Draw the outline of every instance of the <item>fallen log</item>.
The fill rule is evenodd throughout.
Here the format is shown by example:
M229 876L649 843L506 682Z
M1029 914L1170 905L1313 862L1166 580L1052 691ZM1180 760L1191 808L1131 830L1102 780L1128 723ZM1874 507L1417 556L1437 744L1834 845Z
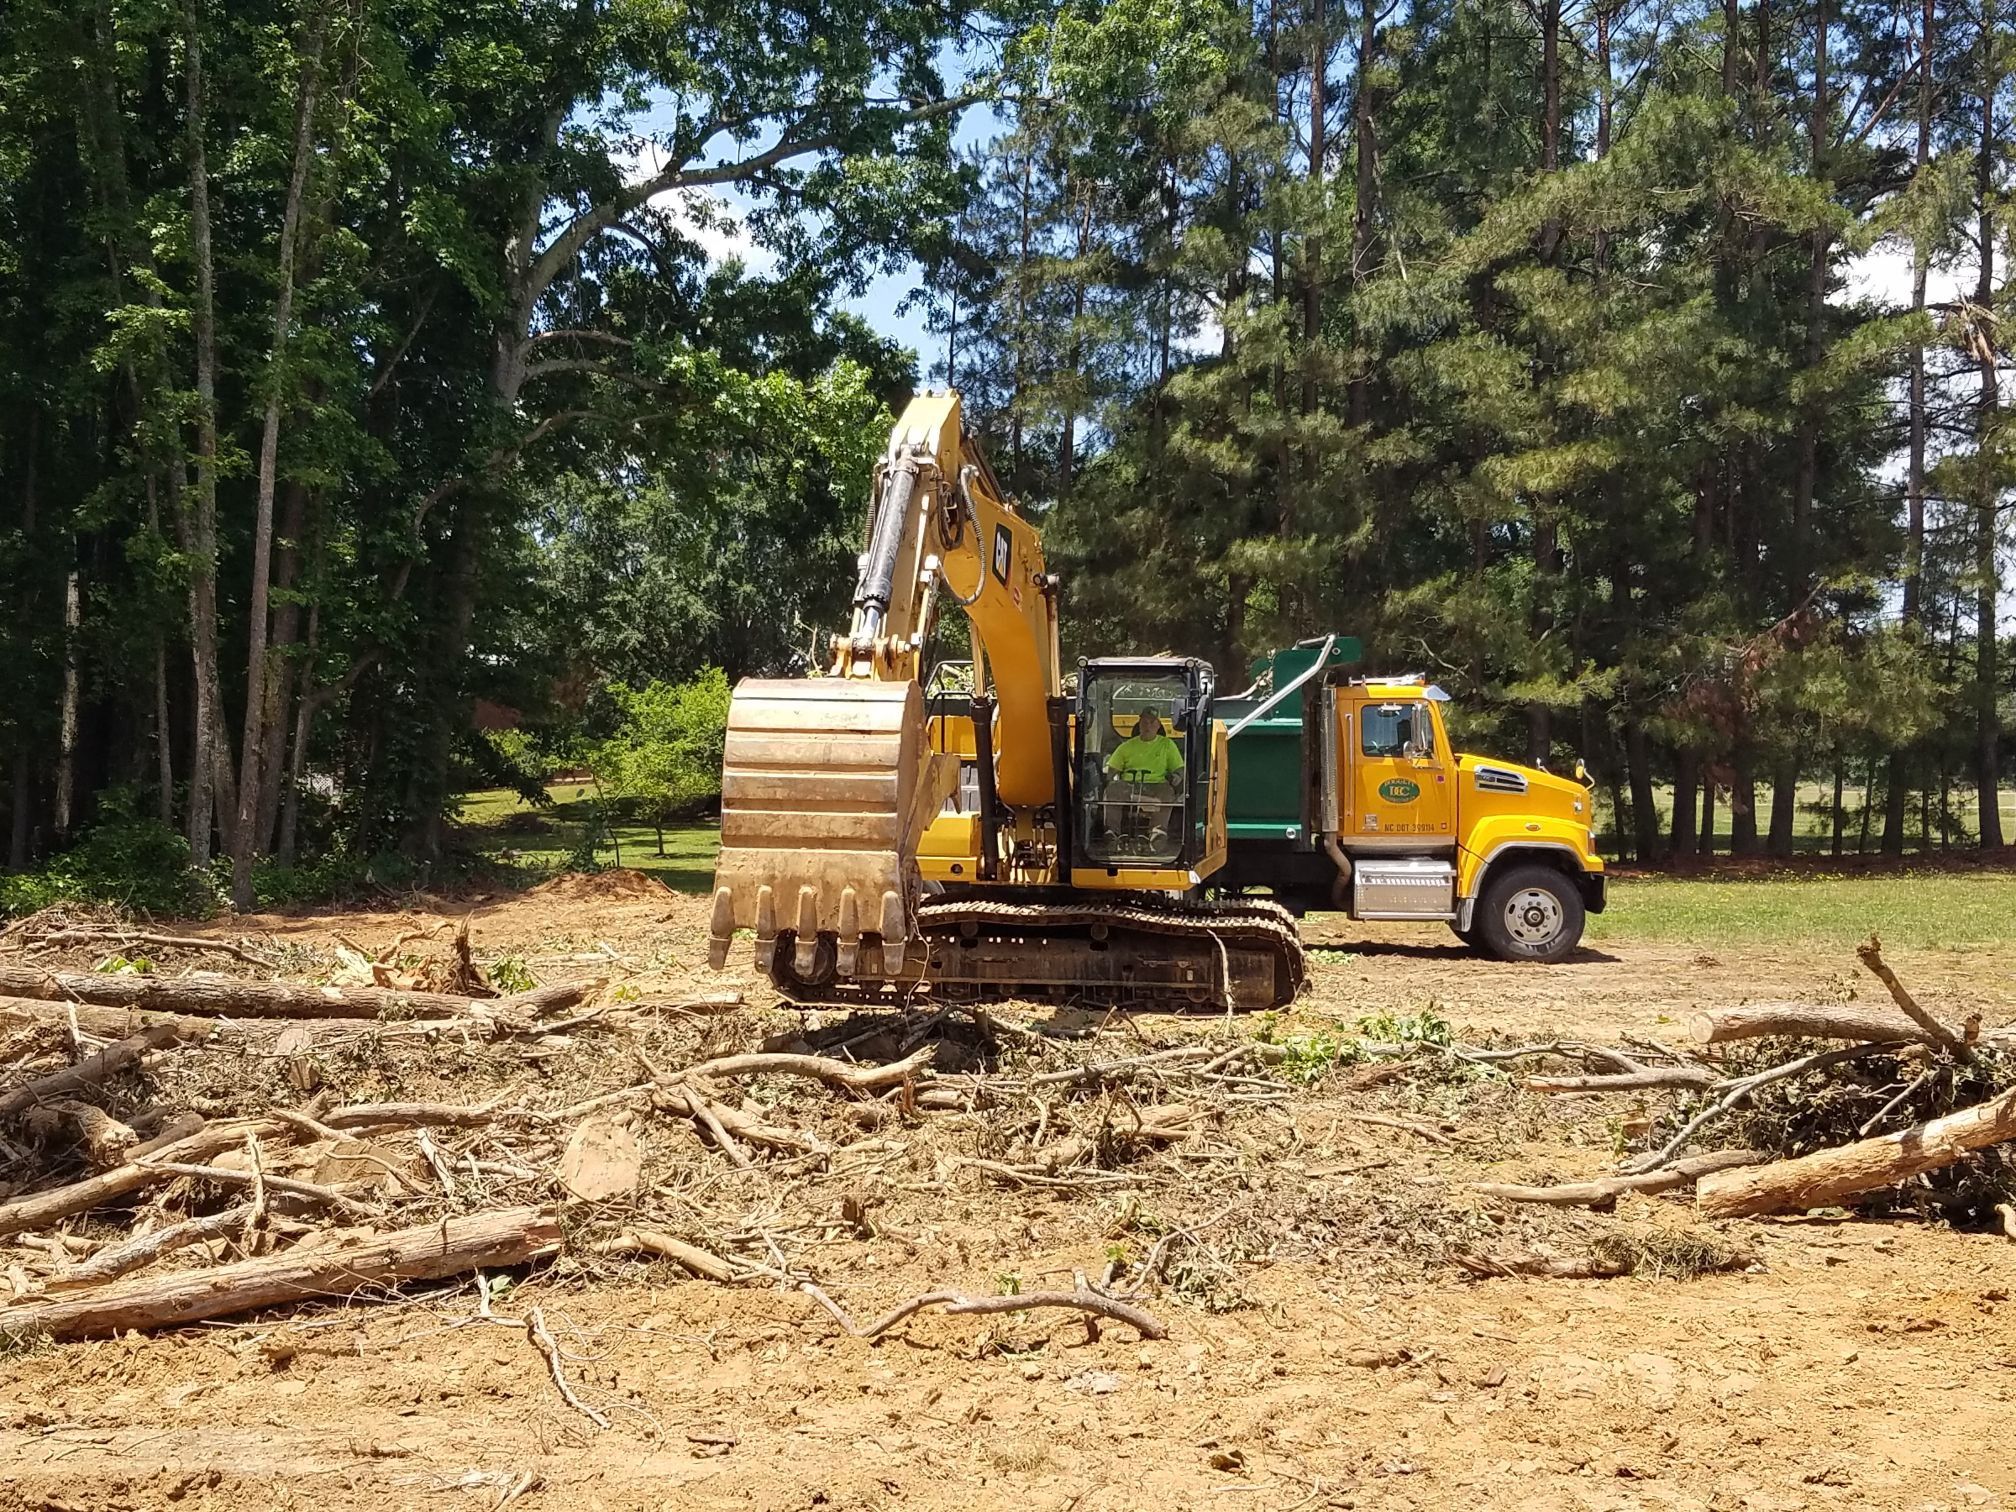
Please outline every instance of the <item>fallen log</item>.
M1787 1003L1758 1003L1704 1010L1690 1020L1690 1031L1696 1044L1711 1045L1758 1037L1807 1037L1872 1042L1899 1041L1931 1043L1925 1030L1901 1013L1885 1007L1853 1003L1830 1005Z
M15 1198L0 1204L0 1237L37 1229L157 1183L173 1179L176 1173L162 1166L199 1161L242 1146L248 1134L269 1138L283 1133L287 1126L277 1120L249 1119L217 1122L116 1167L62 1187Z
M173 1026L181 1043L200 1043L217 1032L221 1023L217 1019L146 1012L95 1004L0 995L0 1029L67 1029L74 1015L77 1027L84 1033L100 1039L123 1039L158 1026Z
M67 1128L87 1152L93 1165L101 1169L119 1164L130 1156L138 1142L138 1136L132 1128L94 1105L74 1100L56 1100L29 1110L24 1121L32 1131L60 1132Z
M1992 1099L1916 1127L1779 1162L1705 1176L1696 1187L1697 1207L1706 1218L1731 1218L1831 1206L1849 1198L1895 1186L1919 1174L1951 1164L1970 1151L2016 1138L2016 1087Z
M178 1042L181 1032L174 1024L156 1024L97 1052L71 1066L36 1079L0 1097L0 1120L12 1119L43 1103L61 1100L87 1088L98 1086L127 1066L135 1064L146 1054Z
M578 981L551 985L501 999L479 999L448 994L369 987L334 986L198 975L171 979L145 975L42 971L13 965L0 965L0 996L97 1004L104 1006L202 1016L326 1019L459 1017L527 1020L557 1008L571 1006L600 989L600 981Z
M466 1105L426 1103L387 1103L352 1105L335 1108L320 1115L320 1122L333 1129L351 1129L379 1125L477 1127L499 1117L499 1104L493 1103Z
M1637 1175L1614 1175L1583 1182L1541 1187L1496 1183L1473 1184L1474 1193L1503 1200L1563 1206L1587 1206L1599 1209L1612 1208L1619 1197L1630 1192L1652 1195L1688 1185L1711 1173L1764 1162L1770 1157L1751 1150L1729 1150L1688 1157L1663 1170Z
M1649 1067L1623 1073L1555 1076L1535 1075L1525 1078L1527 1090L1545 1093L1584 1093L1663 1088L1708 1089L1722 1079L1711 1067L1676 1065L1661 1067Z
M389 1233L311 1248L298 1245L283 1253L224 1265L111 1284L73 1295L0 1308L0 1337L71 1339L169 1327L317 1297L350 1297L367 1288L450 1276L476 1269L517 1265L555 1252L562 1238L561 1224L551 1209L527 1206L441 1220Z

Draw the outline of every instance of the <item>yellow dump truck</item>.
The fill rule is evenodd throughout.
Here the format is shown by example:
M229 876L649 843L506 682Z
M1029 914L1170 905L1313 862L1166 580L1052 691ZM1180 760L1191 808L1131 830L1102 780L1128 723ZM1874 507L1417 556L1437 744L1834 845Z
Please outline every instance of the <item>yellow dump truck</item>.
M1356 677L1348 670L1359 654L1355 639L1336 634L1303 642L1263 660L1254 688L1216 701L1229 732L1228 853L1221 888L1270 894L1295 910L1331 909L1364 920L1446 921L1466 943L1499 959L1558 961L1576 948L1586 913L1603 911L1605 868L1593 845L1593 795L1587 779L1453 750L1444 724L1445 692L1417 677Z

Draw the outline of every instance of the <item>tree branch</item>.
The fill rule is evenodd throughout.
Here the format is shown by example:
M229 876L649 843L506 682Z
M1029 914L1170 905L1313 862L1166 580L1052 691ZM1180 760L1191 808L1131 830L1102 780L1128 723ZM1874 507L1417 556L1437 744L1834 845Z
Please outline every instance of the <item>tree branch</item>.
M661 194L677 188L710 186L740 182L799 157L822 152L839 144L836 132L795 139L788 130L775 145L753 156L692 170L683 158L585 211L566 224L526 271L522 292L525 304L536 299L595 236L615 225L638 206ZM895 124L908 125L963 110L981 97L964 95L920 105L903 114Z

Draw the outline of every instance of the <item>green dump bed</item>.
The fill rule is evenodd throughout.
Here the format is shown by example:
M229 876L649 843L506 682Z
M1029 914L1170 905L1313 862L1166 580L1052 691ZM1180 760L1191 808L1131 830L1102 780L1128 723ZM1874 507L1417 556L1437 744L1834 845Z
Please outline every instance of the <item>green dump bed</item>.
M1317 636L1261 658L1252 665L1254 686L1244 693L1216 698L1214 713L1233 733L1229 749L1230 773L1227 800L1228 839L1233 842L1261 840L1303 842L1304 740L1304 696L1324 671L1354 664L1362 658L1362 646L1354 636ZM1306 676L1306 680L1275 701L1275 695ZM1240 727L1255 710L1266 711Z

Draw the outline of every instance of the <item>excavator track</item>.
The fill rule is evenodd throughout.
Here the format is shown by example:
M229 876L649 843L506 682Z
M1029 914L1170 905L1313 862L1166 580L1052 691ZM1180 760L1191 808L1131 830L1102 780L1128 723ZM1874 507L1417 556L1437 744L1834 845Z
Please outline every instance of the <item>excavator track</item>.
M920 938L913 942L901 974L890 978L844 977L828 970L807 978L795 969L795 952L780 947L772 959L771 980L789 999L807 1005L883 1005L921 991L940 1001L974 1002L1031 999L1100 1006L1269 1010L1291 1004L1306 978L1306 958L1290 914L1266 900L1169 901L1152 895L1120 895L1095 901L1052 899L1040 894L974 894L928 899L918 908Z

